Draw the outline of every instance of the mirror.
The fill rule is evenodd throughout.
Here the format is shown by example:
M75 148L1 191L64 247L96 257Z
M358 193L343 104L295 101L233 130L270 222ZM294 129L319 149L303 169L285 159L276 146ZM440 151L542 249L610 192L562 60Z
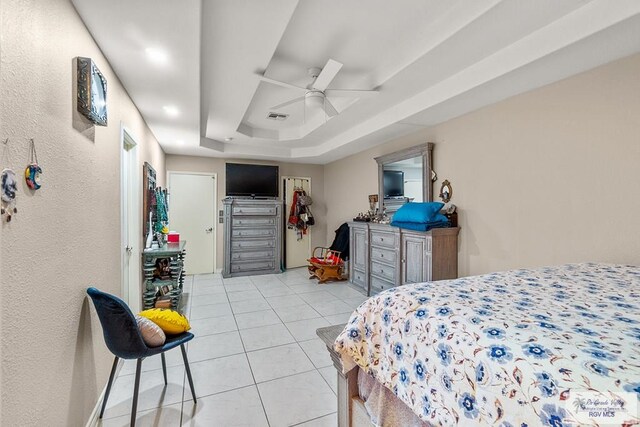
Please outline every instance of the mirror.
M376 158L378 164L379 186L378 199L389 217L404 204L408 202L414 202L433 201L432 179L434 174L432 167L432 157L433 143L427 143Z
M448 180L444 180L442 183L439 196L444 203L448 203L451 199L452 193L452 188L450 183Z

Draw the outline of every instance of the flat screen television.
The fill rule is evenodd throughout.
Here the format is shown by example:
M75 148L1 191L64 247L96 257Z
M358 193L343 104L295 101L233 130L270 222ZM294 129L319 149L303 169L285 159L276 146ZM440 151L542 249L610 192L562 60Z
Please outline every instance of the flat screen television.
M226 163L226 196L243 197L272 198L277 198L279 194L279 184L278 182L279 170L278 166L244 164Z
M383 187L384 197L400 197L404 196L404 171L385 170L383 173Z

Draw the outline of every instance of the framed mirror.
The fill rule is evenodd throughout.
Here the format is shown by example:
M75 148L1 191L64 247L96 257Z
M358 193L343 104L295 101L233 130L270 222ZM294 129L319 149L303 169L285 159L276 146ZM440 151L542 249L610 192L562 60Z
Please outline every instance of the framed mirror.
M426 143L375 158L378 165L378 196L379 206L385 210L388 215L392 214L404 204L411 201L418 202L433 202L433 183L432 179L434 175L432 164L433 143Z

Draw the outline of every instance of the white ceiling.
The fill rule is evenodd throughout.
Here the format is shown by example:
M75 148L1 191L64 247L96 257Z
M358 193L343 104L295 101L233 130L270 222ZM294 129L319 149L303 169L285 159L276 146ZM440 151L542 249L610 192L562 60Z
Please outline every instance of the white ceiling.
M258 158L324 164L514 95L640 51L640 2L635 0L446 0L320 0L188 0L113 0L109 1L71 0L166 152L202 156ZM340 114L330 119L299 102L277 111L290 115L284 122L265 119L272 106L301 96L301 92L261 81L258 75L305 87L312 82L306 69L323 66L330 58L345 64L328 89L379 90L378 96L367 98L329 98ZM164 65L152 62L145 51L150 48L162 49L168 57ZM173 118L166 113L164 106L175 106L180 113Z

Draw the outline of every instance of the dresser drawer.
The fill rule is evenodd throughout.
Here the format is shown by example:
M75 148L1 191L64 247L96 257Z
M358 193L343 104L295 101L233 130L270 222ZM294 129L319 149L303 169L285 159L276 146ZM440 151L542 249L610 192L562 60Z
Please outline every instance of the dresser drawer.
M391 288L396 286L391 282L375 277L372 276L370 282L370 295L373 295L382 291Z
M257 261L241 262L231 263L231 272L234 273L246 272L262 270L273 270L275 266L275 261L271 260L272 261Z
M396 235L394 233L390 233L377 231L371 231L370 238L371 245L386 248L391 248L393 249L398 248L398 243L396 239Z
M239 218L233 218L232 223L232 227L243 227L241 228L250 227L255 227L276 226L276 218L253 218L241 217Z
M370 272L372 276L374 275L380 278L388 280L395 282L396 274L396 270L395 266L391 266L377 262L371 261L371 270Z
M353 274L351 278L351 282L362 287L364 287L366 283L366 276L364 272L354 269Z
M233 215L240 216L275 216L277 212L277 208L273 206L233 206L232 210Z
M396 250L386 249L381 248L377 247L371 247L371 260L393 265L396 265L397 258L399 254L398 254Z
M243 240L241 237L240 240L232 240L231 245L232 251L243 250L254 250L266 248L275 248L275 243L274 239Z
M275 251L272 249L265 250L239 251L234 251L231 255L231 261L259 260L272 261L275 259Z
M236 229L232 229L232 238L238 238L238 237L242 238L247 237L245 238L266 237L271 237L275 236L275 227L266 227L264 228L258 228Z

